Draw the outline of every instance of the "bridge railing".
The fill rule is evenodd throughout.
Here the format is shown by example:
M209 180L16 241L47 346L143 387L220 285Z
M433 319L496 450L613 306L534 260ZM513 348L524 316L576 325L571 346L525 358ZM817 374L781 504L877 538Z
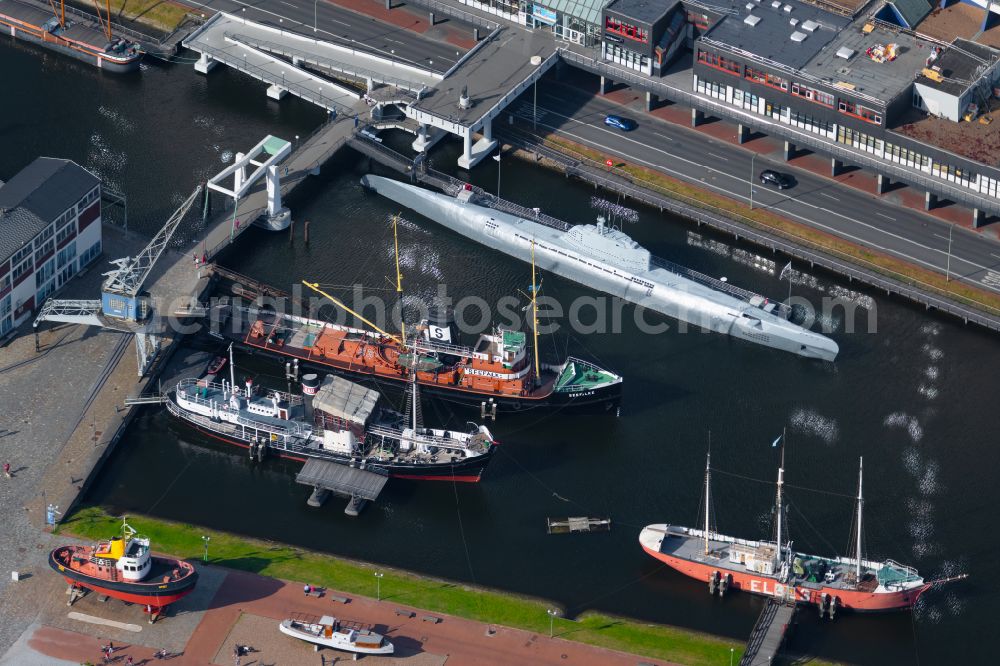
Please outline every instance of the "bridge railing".
M419 92L425 89L425 85L362 67L356 67L348 63L290 46L237 33L225 32L223 37L276 54L291 58L298 58L303 61L332 69L355 78L363 79L370 78L376 82L388 84L402 89Z
M215 60L234 68L267 84L279 85L286 90L306 101L313 103L326 109L349 115L354 115L354 109L323 95L322 92L296 82L291 82L284 80L273 72L238 57L234 53L199 42L195 44L186 43L188 47L211 56Z
M475 14L458 8L453 5L442 2L438 0L408 0L408 4L422 7L438 14L445 15L465 22L477 27L484 27L491 31L497 28L500 24Z

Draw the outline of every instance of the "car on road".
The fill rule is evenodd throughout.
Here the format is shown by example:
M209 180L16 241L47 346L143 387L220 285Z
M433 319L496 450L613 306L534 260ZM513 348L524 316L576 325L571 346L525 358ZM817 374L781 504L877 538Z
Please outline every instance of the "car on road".
M631 131L637 128L637 123L632 119L616 115L607 115L604 120L605 125L616 128L623 131Z
M791 188L794 184L794 179L787 175L773 170L764 170L759 174L759 178L762 185L770 185L782 190Z

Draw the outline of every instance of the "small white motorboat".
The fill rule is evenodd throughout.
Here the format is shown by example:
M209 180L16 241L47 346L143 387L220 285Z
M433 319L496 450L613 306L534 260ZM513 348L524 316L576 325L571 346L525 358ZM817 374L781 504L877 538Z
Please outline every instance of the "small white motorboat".
M380 634L374 632L367 626L354 622L342 622L331 616L325 615L319 618L297 615L283 621L278 625L281 632L292 637L325 647L354 653L388 655L394 653L394 646Z

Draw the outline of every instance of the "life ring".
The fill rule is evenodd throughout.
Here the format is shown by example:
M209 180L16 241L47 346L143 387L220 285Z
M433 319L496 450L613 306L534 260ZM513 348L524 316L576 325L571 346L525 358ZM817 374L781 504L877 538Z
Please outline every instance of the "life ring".
M517 411L521 410L522 406L521 402L516 400L510 402L509 405L512 410Z

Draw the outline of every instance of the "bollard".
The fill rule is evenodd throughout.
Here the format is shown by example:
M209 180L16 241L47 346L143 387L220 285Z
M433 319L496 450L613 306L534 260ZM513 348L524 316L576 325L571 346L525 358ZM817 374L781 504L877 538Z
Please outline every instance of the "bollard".
M474 41L477 42L480 40L480 35L479 28L474 28L473 32L474 34Z
M307 219L304 223L304 241L308 246L309 240L309 227L310 223Z
M391 10L392 6L391 5L391 0L386 0L385 2L385 6L386 10Z
M432 27L435 25L435 16L434 12L430 12L429 15L429 22Z
M292 244L294 239L294 218L290 220L289 225L289 243Z

